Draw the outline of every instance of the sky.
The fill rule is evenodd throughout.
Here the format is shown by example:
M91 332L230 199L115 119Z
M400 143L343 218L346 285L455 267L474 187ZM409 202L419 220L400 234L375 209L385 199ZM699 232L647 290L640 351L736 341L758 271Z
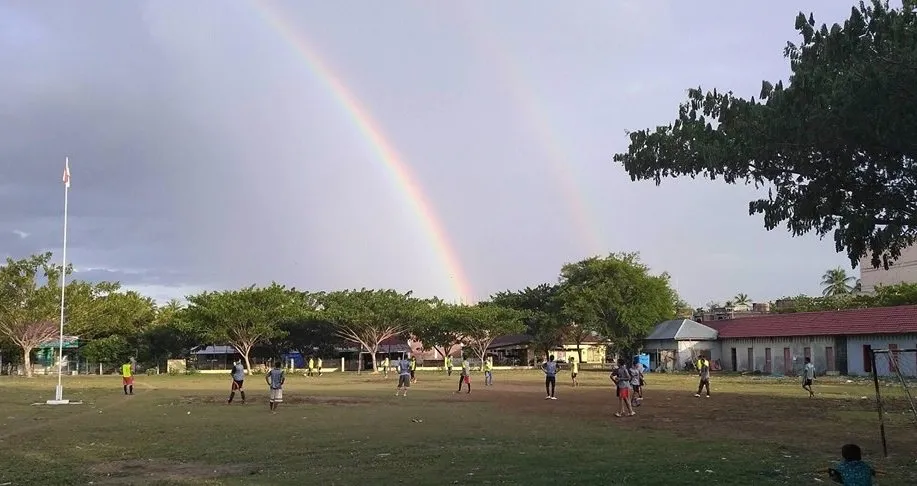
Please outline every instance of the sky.
M820 276L830 267L852 268L830 238L793 237L784 229L765 231L762 216L748 216L748 202L758 196L753 188L706 181L633 182L612 156L627 149L626 131L671 123L689 87L717 88L748 97L759 93L762 79L785 79L789 73L782 47L797 39L793 26L798 11L815 12L818 23L844 21L854 2L833 0L753 2L653 0L605 0L573 4L543 0L336 2L288 0L108 1L5 0L0 7L0 254L21 258L46 249L59 255L62 244L64 156L70 156L68 259L82 280L116 280L161 301L199 291L278 282L301 289L392 288L458 301L478 301L497 291L555 282L562 264L609 252L638 251L654 272L668 271L679 294L695 307L746 292L755 302L819 291ZM408 170L413 190L406 190L391 162Z

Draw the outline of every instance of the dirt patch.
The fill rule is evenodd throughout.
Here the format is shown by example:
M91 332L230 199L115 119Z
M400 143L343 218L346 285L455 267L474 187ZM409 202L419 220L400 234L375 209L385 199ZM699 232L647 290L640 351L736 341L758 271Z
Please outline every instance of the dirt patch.
M358 405L363 405L377 401L369 398L353 397L338 397L322 396L318 397L295 395L284 396L283 405L295 405L299 404L310 405L333 405L337 406ZM180 404L219 404L226 405L226 399L215 395L206 395L202 396L184 396L180 397ZM263 397L246 400L246 404L258 403L267 404L267 398Z
M200 480L216 479L223 477L258 473L256 469L239 466L216 465L190 462L177 462L147 459L138 459L106 462L93 465L89 472L97 477L92 484L148 484L152 482L166 482L193 483Z
M529 386L525 394L515 385L505 390L492 389L480 394L461 398L477 401L497 402L500 408L524 413L543 414L571 417L577 420L589 420L616 428L667 432L679 437L707 440L737 440L749 443L768 443L782 446L788 451L821 451L830 456L836 456L843 443L854 442L878 455L881 450L874 400L855 398L838 399L830 398L808 399L805 395L795 398L729 393L716 394L711 398L695 398L692 391L678 392L648 389L635 417L620 418L614 417L618 404L613 388L584 387L558 389L558 400L544 400L543 389ZM907 454L917 449L917 434L913 434L913 416L905 413L903 405L894 408L901 411L885 415L890 453Z

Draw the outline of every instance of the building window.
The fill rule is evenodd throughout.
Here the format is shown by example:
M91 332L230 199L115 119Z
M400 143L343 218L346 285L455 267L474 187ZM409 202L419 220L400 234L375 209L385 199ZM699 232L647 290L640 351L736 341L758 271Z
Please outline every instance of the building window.
M826 371L831 372L835 372L835 357L834 348L830 346L825 348L826 367Z
M863 354L864 372L869 373L873 372L872 365L872 360L871 345L863 345Z
M754 348L750 347L748 348L747 349L747 362L748 370L751 371L755 371L754 356Z
M789 375L793 370L793 366L791 348L787 347L788 348L784 348L784 372Z
M810 359L811 361L811 348L809 347L805 347L804 350L804 358Z
M767 347L769 348L765 348L765 355L764 372L768 374L773 373L772 364L772 353L771 348Z

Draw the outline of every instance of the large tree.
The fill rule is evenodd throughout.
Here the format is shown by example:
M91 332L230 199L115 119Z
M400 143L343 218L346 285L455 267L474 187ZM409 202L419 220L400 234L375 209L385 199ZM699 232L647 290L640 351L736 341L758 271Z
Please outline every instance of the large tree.
M17 260L8 257L6 262L0 269L0 333L19 347L22 353L22 361L26 375L32 377L31 353L34 349L47 342L58 339L60 330L59 306L60 302L60 278L63 268L51 262L52 253L44 253ZM73 294L72 289L82 288L80 283L68 285L68 294ZM81 308L70 301L65 309Z
M537 351L542 352L546 356L563 344L565 333L565 325L567 321L563 313L562 301L558 298L560 289L559 285L542 284L535 287L530 287L517 291L502 291L491 296L490 302L496 305L527 312L525 320L525 331L532 339Z
M300 352L304 356L310 355L317 349L321 351L330 351L342 341L337 334L335 324L319 311L324 294L303 292L302 295L305 311L296 319L283 323L280 328L285 332L285 336L277 342L282 347Z
M439 299L432 299L425 302L428 307L424 312L425 316L417 321L407 333L424 344L425 349L432 349L443 355L444 359L452 355L456 348L460 348L463 344L466 331L463 327L465 323L461 318L461 311L464 306L445 303Z
M884 1L874 0L855 8L843 25L817 27L812 15L799 14L795 23L802 42L788 45L785 50L792 73L787 84L763 81L759 99L744 99L728 91L689 89L687 102L680 106L678 118L670 125L630 133L629 151L614 156L634 180L654 180L658 185L663 177L699 176L769 188L767 197L749 203L749 214L763 214L767 230L783 224L795 235L814 232L823 237L833 231L837 251L845 251L855 267L861 256L870 255L872 266L887 265L917 238L917 48L917 14L914 0L903 0L903 8L893 9Z
M483 365L489 348L495 339L502 336L520 333L525 330L525 319L529 313L500 306L487 302L472 306L465 306L459 310L458 317L462 320L465 331L466 344L477 356Z
M823 296L833 296L852 293L854 287L853 284L856 280L856 278L847 274L845 269L839 267L827 270L822 277L821 284L823 288Z
M402 334L417 324L418 320L425 316L423 308L425 304L412 297L412 292L403 293L393 290L371 290L365 289L332 292L324 295L321 300L321 318L334 323L338 335L347 341L359 344L371 356L374 373L378 370L377 355L380 344L385 340Z
M574 321L610 341L618 351L634 351L639 341L658 323L674 317L677 297L669 285L668 274L653 275L636 253L618 253L604 258L594 257L574 263L564 265L561 271L561 294L566 312Z
M186 358L190 353L191 348L200 343L202 332L194 327L194 323L180 319L184 306L177 300L173 299L161 306L157 306L154 320L146 327L138 338L140 350L138 360L152 363L159 367L165 367L169 358Z
M305 311L302 294L275 283L265 287L252 286L238 290L215 292L205 292L188 297L188 305L181 313L181 318L187 325L199 330L204 340L210 343L232 345L243 357L247 369L251 370L250 355L253 348L270 340L283 336L284 332L280 327L282 323L297 319Z

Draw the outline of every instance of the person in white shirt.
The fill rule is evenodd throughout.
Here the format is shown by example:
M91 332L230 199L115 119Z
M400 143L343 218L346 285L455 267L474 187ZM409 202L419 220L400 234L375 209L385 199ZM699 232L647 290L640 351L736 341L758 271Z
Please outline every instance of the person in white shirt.
M811 359L807 357L805 360L805 364L803 374L803 380L802 387L809 392L809 397L814 399L815 395L813 388L813 383L815 376L815 366L811 363Z

